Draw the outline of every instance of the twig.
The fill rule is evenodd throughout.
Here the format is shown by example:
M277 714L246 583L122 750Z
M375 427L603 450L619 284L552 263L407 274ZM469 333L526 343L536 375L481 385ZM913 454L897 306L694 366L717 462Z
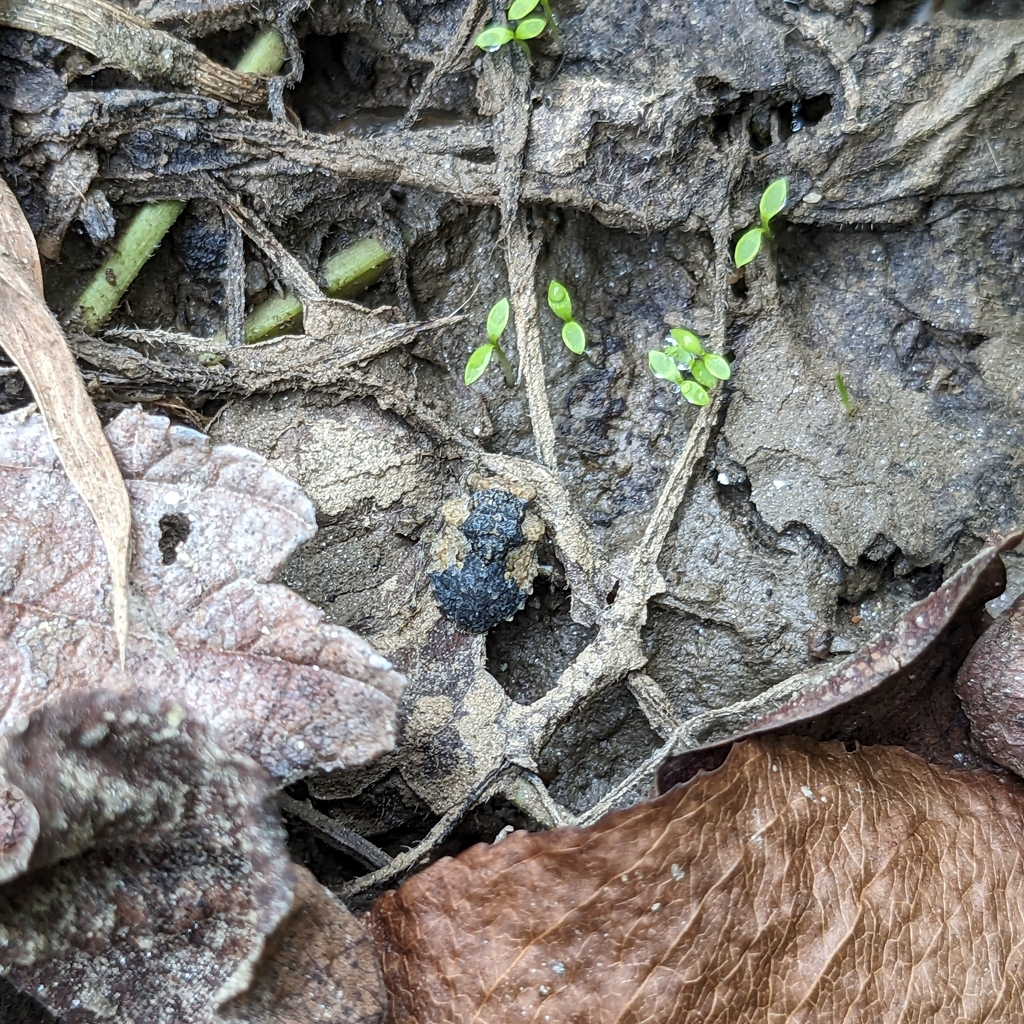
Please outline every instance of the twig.
M333 888L334 894L344 901L350 900L371 889L382 888L398 880L405 874L413 869L446 839L468 809L487 799L498 786L501 774L508 770L506 765L481 781L463 800L447 810L420 842L392 858L389 864L370 873Z
M164 31L151 27L145 20L107 0L9 0L0 5L0 23L9 27L56 38L76 46L101 59L104 64L126 70L142 81L157 79L236 103L260 105L267 101L266 84L249 76L253 73L272 74L258 67L240 66L231 70L211 60L192 44Z
M327 842L371 869L379 869L387 867L391 862L391 858L384 852L354 831L314 808L309 801L299 801L281 792L277 798L279 806L288 814L300 820L318 833Z
M423 82L419 92L411 103L407 112L400 125L402 129L411 128L417 120L422 109L430 99L434 87L438 79L453 69L468 43L473 30L480 19L485 0L468 0L459 25L440 56L434 61Z
M514 316L520 374L525 384L533 433L541 463L556 472L555 435L548 402L538 321L538 305L535 282L539 243L532 239L520 206L523 157L528 136L530 119L530 93L529 70L521 51L507 46L493 61L496 86L508 99L497 122L497 176L511 305Z

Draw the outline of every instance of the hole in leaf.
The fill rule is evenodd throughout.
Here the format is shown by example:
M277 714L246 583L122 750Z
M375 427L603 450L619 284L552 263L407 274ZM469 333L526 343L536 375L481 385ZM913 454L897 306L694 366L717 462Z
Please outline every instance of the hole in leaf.
M178 513L164 515L159 521L160 535L158 546L161 553L163 564L168 565L174 564L177 558L178 550L188 537L191 529L189 521L185 515Z

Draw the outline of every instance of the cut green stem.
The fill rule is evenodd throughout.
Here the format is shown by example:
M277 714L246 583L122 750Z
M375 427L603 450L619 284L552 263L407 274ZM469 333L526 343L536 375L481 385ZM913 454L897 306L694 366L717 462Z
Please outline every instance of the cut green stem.
M235 66L235 70L242 73L262 75L273 75L279 70L287 56L287 52L283 39L275 28L267 28L256 35Z
M374 238L368 237L359 240L331 256L324 262L321 272L325 292L332 297L348 299L353 298L380 279L390 259L390 253ZM296 295L289 291L282 295L266 300L254 309L244 321L244 341L249 344L261 341L297 323L303 314L302 304Z
M86 333L94 334L103 326L142 267L151 256L186 205L184 201L170 200L145 205L138 209L113 250L80 295L70 316L70 320L80 326Z
M76 301L67 319L90 334L95 334L107 321L146 262L151 257L186 205L183 200L165 200L144 205L137 210L112 252L100 267ZM285 44L277 31L271 28L258 33L236 66L236 70L246 73L272 75L279 70L286 56Z

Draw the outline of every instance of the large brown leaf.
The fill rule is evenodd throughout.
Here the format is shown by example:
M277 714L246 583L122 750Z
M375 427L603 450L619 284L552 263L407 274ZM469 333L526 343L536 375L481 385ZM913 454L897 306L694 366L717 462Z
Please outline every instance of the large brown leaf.
M1024 1015L1024 786L988 773L950 773L898 748L863 748L849 754L842 745L766 737L737 743L723 767L657 799L608 816L590 829L567 828L539 834L521 833L437 863L376 903L370 914L396 1024L532 1021L691 1024L763 1022L970 1022L1018 1020Z

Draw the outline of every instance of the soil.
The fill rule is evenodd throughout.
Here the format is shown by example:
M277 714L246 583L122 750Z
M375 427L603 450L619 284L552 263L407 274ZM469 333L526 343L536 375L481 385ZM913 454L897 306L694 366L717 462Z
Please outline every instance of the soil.
M300 482L318 506L321 532L292 558L280 579L374 643L408 674L403 747L377 765L339 777L310 779L291 792L395 856L413 846L424 860L494 836L507 825L536 828L582 819L605 799L635 800L651 781L639 769L687 717L758 695L774 683L855 650L969 559L987 536L1010 532L1024 520L1024 327L1019 298L1024 265L1024 5L1008 0L950 3L936 13L916 2L837 0L552 0L561 31L534 44L532 64L513 46L491 56L471 45L490 13L475 1L266 3L293 49L280 102L253 108L136 78L67 45L9 29L0 34L0 158L44 249L50 305L66 311L139 201L176 196L190 203L99 339L70 332L97 402L144 402L260 453ZM522 555L511 621L445 618L435 585L451 503L496 491L547 529ZM733 360L733 376L703 418L646 365L670 327L687 327ZM225 0L154 0L141 13L230 66L256 31L251 4ZM394 252L388 273L353 305L322 298L313 280L324 257L369 233ZM219 364L200 359L234 317L287 286L306 299L305 333L223 350ZM294 853L358 907L414 865L372 876L309 825L293 820ZM524 380L509 388L495 365L470 389L461 378L493 303L511 295L514 327L505 338ZM760 191L777 176L788 179L790 200L762 254L740 273L729 257L739 233L756 221ZM564 347L543 295L553 277L566 284L588 345L578 358ZM20 376L0 376L3 409L29 400ZM1010 555L1011 593L1024 589L1024 567Z

